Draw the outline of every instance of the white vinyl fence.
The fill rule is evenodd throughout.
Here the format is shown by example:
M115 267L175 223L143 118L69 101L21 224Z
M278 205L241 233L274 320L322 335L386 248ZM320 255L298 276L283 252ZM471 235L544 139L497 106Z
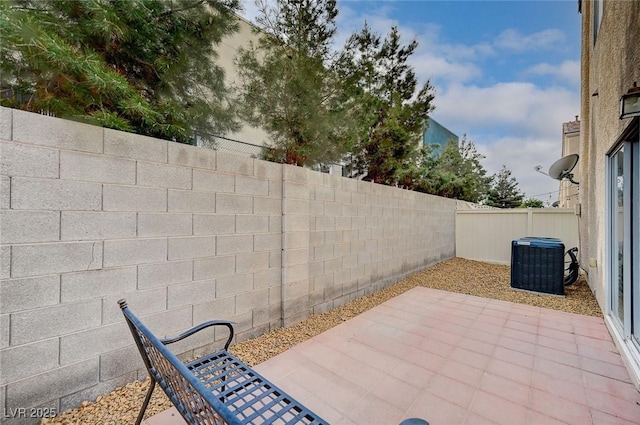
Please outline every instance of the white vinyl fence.
M502 210L494 209L472 210L456 210L456 256L469 259L501 264L510 264L511 256L511 244L513 240L528 236L557 238L563 241L566 250L572 247L579 247L578 224L578 217L573 209L545 208L538 209L516 209Z

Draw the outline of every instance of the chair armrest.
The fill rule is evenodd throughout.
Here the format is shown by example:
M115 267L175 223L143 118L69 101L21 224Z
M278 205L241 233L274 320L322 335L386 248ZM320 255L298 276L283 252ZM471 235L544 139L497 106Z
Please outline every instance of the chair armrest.
M192 328L177 336L172 338L168 338L160 340L164 345L172 344L188 337L202 330L212 326L226 326L229 330L230 333L223 349L228 350L229 347L234 335L234 331L233 326L234 322L219 320L205 322Z

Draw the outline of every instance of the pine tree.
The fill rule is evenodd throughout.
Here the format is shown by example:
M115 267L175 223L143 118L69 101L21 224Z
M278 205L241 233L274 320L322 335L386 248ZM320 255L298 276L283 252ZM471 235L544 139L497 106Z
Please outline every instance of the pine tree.
M354 145L351 165L352 173L372 182L394 185L403 184L407 177L407 170L414 167L419 153L419 147L424 129L424 123L428 114L432 109L433 94L431 84L427 81L420 89L414 71L407 61L419 44L414 40L407 45L401 44L398 28L394 26L385 38L371 32L366 23L364 28L350 38L345 48L345 55L342 74L349 77L342 79L352 85L352 92L357 100L359 117L358 122L360 133Z
M269 159L301 166L339 160L346 148L349 120L345 119L350 107L348 100L344 98L342 83L334 69L336 59L331 48L336 29L335 20L338 13L335 0L278 0L273 8L265 2L261 2L261 15L256 19L263 33L258 44L242 50L238 58L238 65L247 121L266 129L272 138L273 147Z
M420 169L420 175L415 189L440 196L472 202L480 202L485 196L488 190L491 179L486 176L486 171L480 162L485 157L478 152L473 141L467 139L465 134L459 144L454 140L450 140L442 149L439 155L433 155L433 147L424 152L423 164Z
M544 208L544 202L538 199L531 198L521 202L523 203L519 206L522 208Z
M525 195L517 188L518 184L515 178L511 176L511 172L504 164L500 171L492 177L492 185L487 195L487 205L502 208L516 208L520 206Z
M2 105L84 121L108 127L189 143L200 133L221 133L237 128L232 98L224 83L223 70L214 63L216 42L236 29L234 12L238 7L238 0L13 0L0 2L0 59L2 63Z

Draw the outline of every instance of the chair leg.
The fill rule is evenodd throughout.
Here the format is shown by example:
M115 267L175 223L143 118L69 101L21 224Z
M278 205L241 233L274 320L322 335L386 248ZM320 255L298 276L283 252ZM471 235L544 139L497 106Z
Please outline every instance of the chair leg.
M140 425L143 419L144 415L144 414L149 403L154 389L156 384L156 381L152 378L150 378L150 386L147 393L143 404L136 421L136 425Z

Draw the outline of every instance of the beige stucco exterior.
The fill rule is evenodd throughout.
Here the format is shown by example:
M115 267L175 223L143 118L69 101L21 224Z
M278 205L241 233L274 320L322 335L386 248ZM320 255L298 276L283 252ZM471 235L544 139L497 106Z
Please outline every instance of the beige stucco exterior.
M607 227L607 179L606 168L608 153L619 144L626 130L638 125L639 117L620 120L619 102L622 95L636 82L640 83L640 1L614 0L601 0L602 19L595 38L594 13L600 1L579 1L582 15L581 99L581 123L580 127L581 145L579 150L581 170L580 191L579 199L581 204L580 232L581 242L580 263L588 270L588 281L606 317L611 311L607 292L611 284L609 276L611 266L608 264L607 241L610 234ZM632 376L640 380L640 353L630 350L624 356L629 362ZM624 345L623 338L612 329L612 333L620 346Z
M216 62L224 69L226 82L228 85L235 86L239 85L238 74L237 68L235 63L236 57L242 47L248 49L251 43L257 45L259 38L259 34L256 27L239 16L237 18L239 27L238 31L224 38L217 47L218 55ZM257 145L265 145L269 140L269 136L267 132L260 128L244 123L240 130L224 135L230 139L236 140Z
M562 157L572 154L580 154L580 122L577 116L574 121L563 123L562 146ZM572 182L567 179L563 179L559 183L558 207L563 208L574 208L579 202L579 185ZM579 160L572 172L573 176L573 180L579 183L581 180L581 163Z

